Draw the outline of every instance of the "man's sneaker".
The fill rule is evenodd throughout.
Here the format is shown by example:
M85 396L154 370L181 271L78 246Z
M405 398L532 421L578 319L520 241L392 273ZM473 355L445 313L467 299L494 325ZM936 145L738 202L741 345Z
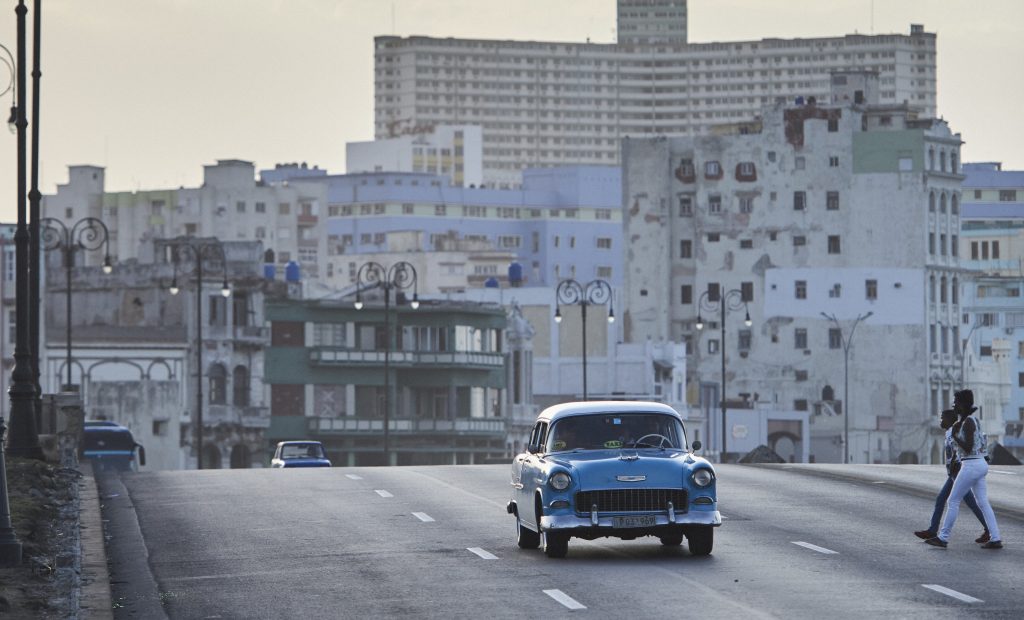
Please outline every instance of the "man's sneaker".
M979 536L974 542L981 544L989 542L990 538L990 532L986 529L981 536Z
M937 533L929 530L920 530L913 533L919 538L926 540L935 537Z
M995 541L991 540L980 546L984 549L1002 549L1003 547L1001 541Z
M945 541L944 541L937 537L933 537L926 540L925 539L925 543L934 546L942 548L946 548L949 544ZM991 542L985 544L985 546L992 544Z

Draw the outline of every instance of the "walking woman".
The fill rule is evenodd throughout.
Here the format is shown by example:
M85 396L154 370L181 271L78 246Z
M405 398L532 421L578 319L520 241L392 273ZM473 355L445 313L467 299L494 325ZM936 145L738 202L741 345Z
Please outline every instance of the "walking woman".
M996 519L987 496L986 476L988 471L986 439L976 419L971 414L978 409L973 406L973 391L966 389L955 393L953 409L960 419L952 425L952 435L959 458L962 464L954 483L947 503L946 512L942 527L938 535L924 541L930 545L945 548L958 515L961 501L968 492L972 492L985 518L990 539L981 546L986 549L999 549L1003 547Z

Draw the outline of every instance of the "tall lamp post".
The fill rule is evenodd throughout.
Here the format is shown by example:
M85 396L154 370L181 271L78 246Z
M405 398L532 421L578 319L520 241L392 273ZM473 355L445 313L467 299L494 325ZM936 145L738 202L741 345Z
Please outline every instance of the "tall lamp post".
M722 375L720 404L721 414L721 462L726 462L727 449L726 398L726 387L727 383L726 370L726 346L725 341L726 335L725 324L728 311L744 309L745 313L744 325L749 328L752 324L746 301L741 290L733 289L726 292L719 292L720 341L719 348L721 355L721 377ZM704 326L701 314L702 309L712 312L716 309L714 302L710 297L710 291L705 291L698 300L698 316L696 326L697 330L702 330Z
M63 263L66 279L66 364L67 380L65 391L73 390L72 375L72 269L74 265L75 250L92 251L105 247L106 251L102 268L105 274L112 273L112 265L109 250L109 232L105 224L97 218L87 217L75 222L70 229L60 220L52 218L43 218L40 222L42 230L41 243L45 251L61 250L63 254Z
M962 342L960 359L961 363L961 372L960 377L961 389L967 386L966 385L965 363L966 349L969 346L970 340L975 330L982 326L981 321L975 321L968 333Z
M202 289L204 262L208 260L219 264L224 276L220 294L226 298L232 294L227 278L227 260L223 246L218 240L207 240L190 237L180 237L170 243L174 274L169 290L172 295L177 295L180 290L177 280L179 266L190 266L191 272L196 274L196 338L195 342L196 352L196 427L195 432L197 463L197 469L203 469L203 392L202 387L203 373L202 350L203 346L202 333ZM188 270L183 270L182 273L188 274Z
M586 330L587 310L587 305L609 305L608 323L613 323L615 319L611 287L608 282L600 279L593 280L584 285L572 279L561 281L556 289L556 309L554 319L556 323L560 323L562 318L559 304L571 305L576 304L581 307L582 337L582 393L584 402L588 399L587 378L587 334Z
M384 389L384 426L383 447L385 466L390 464L389 428L390 420L390 353L393 345L390 324L390 299L392 290L403 290L412 287L414 292L410 307L415 310L419 307L417 284L417 273L413 265L405 261L400 261L387 268L377 262L369 261L360 266L356 275L357 284L355 310L361 310L364 306L361 295L363 288L381 288L384 294L385 346Z
M822 316L835 324L840 333L841 342L844 353L844 436L843 441L844 447L843 464L849 463L849 421L852 413L848 396L848 364L849 352L853 336L856 328L859 323L873 315L873 312L869 312L859 315L855 318L848 335L844 335L841 324L835 315L821 312Z

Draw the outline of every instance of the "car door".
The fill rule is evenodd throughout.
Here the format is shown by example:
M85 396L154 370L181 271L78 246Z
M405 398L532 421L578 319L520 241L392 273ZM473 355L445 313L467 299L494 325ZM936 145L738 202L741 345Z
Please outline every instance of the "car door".
M544 462L542 456L548 426L547 422L538 422L533 431L527 453L522 455L519 496L517 500L521 519L539 531L534 508L534 496L539 484L543 484L543 476Z

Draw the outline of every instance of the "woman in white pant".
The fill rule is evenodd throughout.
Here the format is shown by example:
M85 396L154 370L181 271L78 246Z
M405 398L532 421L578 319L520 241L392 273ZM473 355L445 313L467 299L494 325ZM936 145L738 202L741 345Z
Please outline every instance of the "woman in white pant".
M931 545L946 548L954 524L957 518L961 501L968 492L972 492L984 516L991 539L981 546L986 549L1001 549L1003 545L994 513L987 497L986 475L988 471L986 439L976 419L971 415L977 408L973 406L973 392L969 390L961 390L954 394L954 409L960 420L952 426L952 434L958 455L962 464L961 469L954 482L946 507L946 512L942 527L937 536L924 541Z

